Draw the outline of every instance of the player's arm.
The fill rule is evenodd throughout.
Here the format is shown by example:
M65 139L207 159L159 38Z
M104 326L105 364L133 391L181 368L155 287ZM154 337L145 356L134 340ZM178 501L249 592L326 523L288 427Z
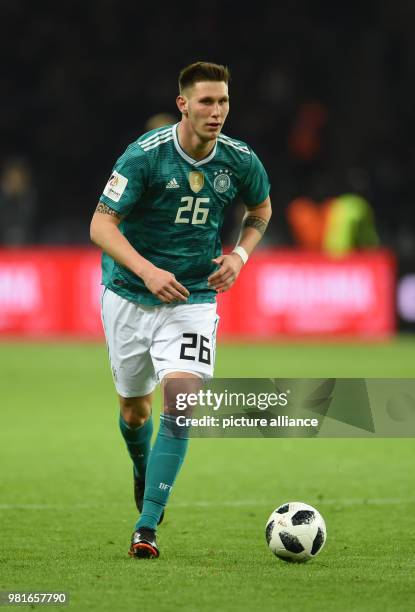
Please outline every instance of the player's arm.
M253 208L252 207L247 210L242 223L241 233L237 245L243 248L249 257L262 238L266 230L272 214L271 202L268 196L265 201Z
M90 228L90 236L92 241L115 260L141 278L149 290L163 302L169 303L177 300L186 301L189 294L188 290L176 280L173 274L165 270L156 267L148 260L140 255L121 232L118 227L122 218L116 211L102 202L99 202L92 218Z
M255 207L247 208L242 224L241 231L235 250L238 251L238 247L241 247L240 254L236 252L218 257L213 261L219 265L219 269L210 276L208 280L210 286L218 292L223 292L230 288L236 280L247 256L249 257L262 238L266 229L272 213L270 197L267 197L262 203Z

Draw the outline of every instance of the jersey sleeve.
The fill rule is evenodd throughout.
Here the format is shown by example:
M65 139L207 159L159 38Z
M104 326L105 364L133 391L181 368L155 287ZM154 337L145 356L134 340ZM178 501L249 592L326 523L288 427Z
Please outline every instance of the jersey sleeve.
M254 207L263 202L268 197L270 189L270 185L268 177L263 165L255 153L251 149L251 159L249 169L243 182L239 193L247 207Z
M101 196L99 200L123 216L127 215L142 196L148 183L149 167L148 159L144 153L135 142L128 147L124 153L117 161Z

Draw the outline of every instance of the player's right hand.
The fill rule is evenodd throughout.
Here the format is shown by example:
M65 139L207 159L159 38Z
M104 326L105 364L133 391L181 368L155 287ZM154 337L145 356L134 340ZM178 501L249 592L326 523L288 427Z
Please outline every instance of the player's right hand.
M169 303L177 301L181 301L186 302L190 293L182 284L178 282L173 274L163 269L152 266L148 273L143 275L142 279L148 290L160 300L165 303Z

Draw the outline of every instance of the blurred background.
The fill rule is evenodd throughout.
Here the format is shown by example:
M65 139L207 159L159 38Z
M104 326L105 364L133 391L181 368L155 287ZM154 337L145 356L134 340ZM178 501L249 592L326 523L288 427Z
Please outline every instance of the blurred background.
M98 335L96 288L99 284L99 257L89 242L89 221L116 158L163 113L176 120L177 74L184 65L200 59L227 64L231 71L231 110L224 133L248 142L263 161L271 180L274 215L260 251L248 269L240 286L223 299L223 335L240 336L331 334L383 337L393 334L397 328L415 330L415 145L415 38L415 4L410 1L371 0L338 4L324 0L255 3L255 11L246 13L231 2L140 3L114 0L31 3L27 0L3 0L1 4L3 29L1 82L0 147L0 333L39 336L58 333ZM231 321L237 302L246 300L254 284L263 298L257 306L261 321L249 328ZM224 222L223 241L230 245L235 239L240 210L237 203ZM81 303L68 313L68 287L74 284L92 304ZM44 304L56 304L52 323L46 321ZM76 329L70 321L84 317L83 327ZM310 324L309 312L321 314Z

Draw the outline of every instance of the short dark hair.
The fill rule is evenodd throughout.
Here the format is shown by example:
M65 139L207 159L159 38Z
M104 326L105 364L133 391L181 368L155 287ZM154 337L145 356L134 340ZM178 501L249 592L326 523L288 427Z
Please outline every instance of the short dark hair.
M181 93L183 89L198 82L205 81L223 81L227 84L230 79L230 73L228 67L223 65L219 65L214 63L198 61L185 67L180 71L179 78L179 90Z

